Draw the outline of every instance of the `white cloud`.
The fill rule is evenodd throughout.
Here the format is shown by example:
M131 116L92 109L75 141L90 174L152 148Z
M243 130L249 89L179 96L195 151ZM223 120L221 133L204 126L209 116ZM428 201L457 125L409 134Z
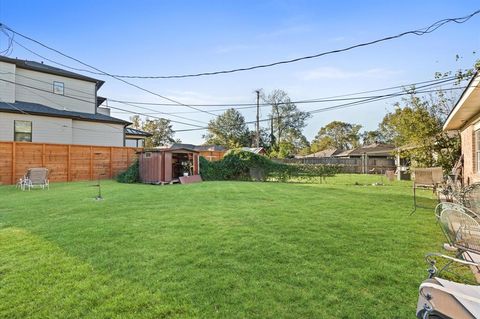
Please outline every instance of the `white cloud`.
M305 80L332 79L343 79L366 78L374 78L381 79L385 78L402 73L401 71L382 68L373 68L365 70L357 71L351 71L333 67L321 67L308 71L297 74L299 78Z

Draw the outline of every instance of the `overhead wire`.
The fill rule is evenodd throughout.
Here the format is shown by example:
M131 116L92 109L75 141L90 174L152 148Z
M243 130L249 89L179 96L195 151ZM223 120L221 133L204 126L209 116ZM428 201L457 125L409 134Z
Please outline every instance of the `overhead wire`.
M136 75L129 75L109 74L103 71L93 67L76 59L73 60L97 71L98 72L90 71L91 70L75 69L79 71L100 75L107 75L119 79L127 78L130 79L172 79L187 78L217 75L248 71L265 68L307 60L344 52L399 38L409 35L422 36L433 32L445 25L449 23L463 24L475 16L480 13L480 10L476 10L470 14L462 17L441 19L426 27L414 30L407 31L394 35L381 38L374 40L353 45L344 48L326 51L310 55L268 63L233 69L194 73L184 74L150 76ZM13 30L1 23L0 26L20 36L52 50L51 48L35 40ZM71 59L73 58L64 54L57 50L53 49L54 51Z
M0 29L8 30L14 34L26 39L60 55L76 62L94 70L95 70L105 76L111 77L132 87L136 88L140 90L176 104L196 110L210 115L217 116L217 115L201 109L178 101L155 92L149 89L145 88L141 86L125 80L124 79L111 74L93 66L82 61L58 50L28 36L16 31L4 24L0 22Z
M392 93L379 96L368 97L364 99L359 101L355 101L341 104L327 107L315 109L316 110L305 111L305 113L311 114L315 114L333 110L346 108L370 103L388 99L401 96L414 94L419 93L429 93L438 92L441 90L425 90L421 91L412 91ZM202 127L204 128L183 129L179 130L175 130L174 132L185 132L194 131L207 130L209 127ZM285 118L289 116L284 116L276 117L275 116L265 119L260 119L259 122L267 122L273 119ZM443 89L443 91L458 89L465 89L465 87L455 87L457 88ZM252 124L256 123L256 119L251 121L246 121L245 124Z
M144 114L139 112L131 111L129 112L132 114L146 116L162 120L168 120L173 123L175 123L196 127L200 127L199 125L168 119L163 118ZM18 83L4 79L0 78L0 82L1 81L28 88L48 93L52 94L56 94L47 90L46 90L23 84ZM67 98L85 102L89 103L93 103L90 101L79 98L66 95L61 95ZM117 109L124 111L129 111L124 109L116 108ZM109 108L115 108L113 107L109 106L111 107Z

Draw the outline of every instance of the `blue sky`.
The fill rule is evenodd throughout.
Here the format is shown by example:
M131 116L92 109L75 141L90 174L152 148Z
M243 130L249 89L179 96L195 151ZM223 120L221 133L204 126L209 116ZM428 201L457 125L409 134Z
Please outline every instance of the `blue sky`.
M161 75L202 72L247 66L302 56L339 48L427 26L442 18L464 16L480 8L476 1L200 1L41 1L1 0L0 5L0 20L14 29L108 72L119 74ZM432 79L434 72L470 67L480 55L471 53L480 49L480 15L463 24L449 24L431 34L420 37L410 36L347 52L283 66L227 75L189 79L161 80L131 80L135 83L165 96L187 103L255 103L254 89L263 88L267 93L275 89L283 89L295 100L309 99L374 89ZM305 133L308 139L312 139L320 127L333 120L339 120L360 124L366 129L375 129L387 111L392 109L393 99L346 109L317 114L309 120ZM158 102L166 102L157 97L127 86L112 78L97 76L106 81L99 94L112 99ZM17 37L19 42L54 60L74 66L72 62ZM202 132L177 133L183 142L202 143ZM40 59L18 46L10 56L34 60ZM183 116L206 122L212 117L203 113L182 113ZM154 106L163 112L187 112L192 111L182 106L168 107ZM301 104L300 108L307 110L328 106L324 104ZM254 110L241 110L247 120L254 120ZM129 118L126 114L111 113L116 117ZM262 117L267 118L268 110L262 108ZM174 124L175 130L188 127ZM1 37L0 45L5 46L5 37Z

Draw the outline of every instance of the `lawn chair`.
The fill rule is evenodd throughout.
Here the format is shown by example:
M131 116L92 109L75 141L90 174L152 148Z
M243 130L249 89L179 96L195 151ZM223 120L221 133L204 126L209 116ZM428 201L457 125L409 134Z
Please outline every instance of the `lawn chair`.
M437 204L436 214L441 228L448 241L448 245L443 246L447 250L456 252L454 257L447 255L437 253L426 255L427 262L431 265L431 269L434 273L438 275L445 271L449 271L448 268L455 262L460 263L468 263L477 274L480 274L480 265L477 260L480 255L480 226L478 216L468 209L457 204L451 203L442 203L441 206ZM446 265L439 269L435 266L437 257L447 261ZM443 207L439 215L438 213L438 207Z
M455 249L456 253L455 257L438 253L430 254L426 256L426 261L430 265L429 274L429 279L420 284L416 316L419 318L479 318L480 314L480 287L476 285L470 285L462 284L436 277L445 272L453 273L450 269L454 265L468 266L478 273L480 264L472 258L472 254L480 253L480 226L477 221L478 217L467 208L455 203L440 203L435 210L436 215L451 247ZM436 263L439 258L446 260L447 262L441 269L437 269Z
M32 168L27 171L27 173L25 177L24 188L22 189L28 188L29 190L32 188L36 187L40 187L43 189L47 188L49 190L48 169L46 168Z
M430 168L418 168L413 170L414 174L413 192L414 208L411 214L415 212L417 208L416 191L417 188L431 188L434 194L435 193L439 185L443 183L444 181L443 175L443 171L441 167L434 167Z
M471 319L480 317L480 286L462 284L440 278L429 278L420 285L419 292L416 315L418 319L425 319L429 318L434 319L449 319L453 318L458 319Z
M462 200L464 206L470 209L475 212L475 213L480 214L480 183L475 183L469 186L468 186L462 190L461 195L461 202Z

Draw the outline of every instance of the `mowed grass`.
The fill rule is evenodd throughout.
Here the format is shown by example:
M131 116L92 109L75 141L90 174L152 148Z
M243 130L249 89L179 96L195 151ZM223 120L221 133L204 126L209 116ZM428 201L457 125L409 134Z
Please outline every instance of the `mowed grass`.
M91 182L52 184L49 191L35 190L22 192L11 186L0 186L0 318L381 318L414 318L418 286L427 274L423 256L428 252L440 250L443 238L430 209L420 209L411 217L412 199L411 184L406 182L387 183L384 187L370 184L381 181L379 176L339 175L322 184L226 182L207 182L199 184L162 186L118 184L112 181L102 181L103 201L95 201L96 189ZM433 207L434 203L431 192L422 192L423 202Z

